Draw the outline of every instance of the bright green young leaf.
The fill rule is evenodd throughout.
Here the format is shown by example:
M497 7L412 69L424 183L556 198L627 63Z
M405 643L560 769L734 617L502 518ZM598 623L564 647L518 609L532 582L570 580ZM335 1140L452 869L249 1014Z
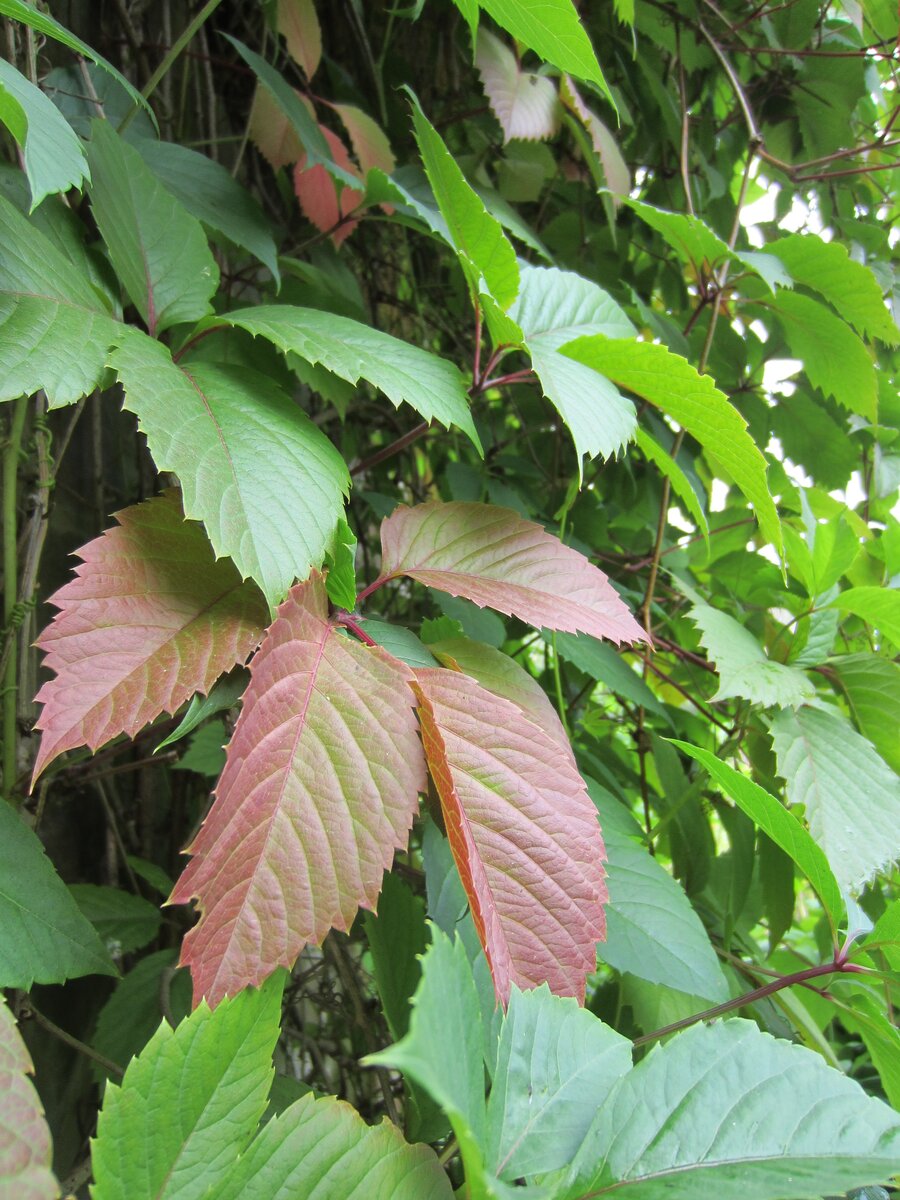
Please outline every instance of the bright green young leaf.
M701 639L719 674L719 689L715 696L717 700L740 697L768 706L794 707L809 701L815 694L814 685L803 672L769 658L756 638L732 616L704 604L696 604L690 610L690 618L700 631Z
M318 1098L308 1093L267 1122L215 1192L216 1200L341 1200L352 1197L383 1197L392 1200L452 1200L452 1187L433 1150L426 1145L407 1143L396 1126L384 1118L376 1127L369 1126L350 1105L333 1097Z
M856 1186L886 1181L900 1162L900 1116L883 1103L867 1096L858 1084L825 1064L816 1052L768 1036L749 1020L731 1020L718 1024L698 1025L655 1049L615 1087L601 1108L569 1172L566 1189L557 1193L559 1200L578 1200L611 1192L629 1200L657 1200L677 1194L679 1200L792 1200L844 1192Z
M693 486L676 460L669 454L642 428L638 427L635 432L635 440L647 460L653 463L670 482L673 491L680 500L702 534L708 547L709 533L707 519Z
M892 319L883 299L882 290L869 267L850 258L847 249L839 240L826 241L815 234L794 233L766 244L766 252L776 256L785 266L795 282L807 286L822 295L861 336L880 339L894 346L900 339L900 331Z
M482 201L470 186L438 133L422 111L415 97L410 93L415 134L425 170L442 214L447 224L471 289L476 296L480 290L478 277L483 276L491 295L504 311L514 301L519 288L519 269L514 249L506 237L499 222L488 213Z
M629 834L623 833L615 821L622 807L592 779L586 778L588 790L598 810L607 851L607 881L609 893L606 940L597 947L599 957L620 972L715 1003L728 999L727 984L706 930L679 883Z
M855 615L876 629L896 647L900 649L900 590L869 586L863 586L850 589L839 594L831 603L830 607Z
M116 975L116 969L95 930L79 910L72 896L52 867L39 840L5 799L0 805L0 987L29 990L33 983L61 983L68 979L91 974Z
M480 444L470 412L464 378L456 366L425 350L348 318L318 310L279 305L244 309L228 314L227 321L271 342L286 354L295 354L313 364L320 363L333 373L355 385L363 377L386 395L396 407L405 401L428 421L436 420L448 428L452 424L463 430L480 451Z
M631 1068L631 1044L571 999L553 996L545 985L525 992L513 988L502 1028L496 1068L487 1110L487 1158L490 1169L502 1180L545 1173L567 1165L582 1142L597 1108L602 1104L614 1082Z
M805 372L810 382L851 412L875 420L877 407L877 380L872 361L864 344L848 325L823 305L803 295L783 290L767 304L780 317L785 339L792 354L803 362Z
M824 853L797 818L790 814L778 800L761 787L710 752L682 741L673 740L673 744L702 765L725 794L736 803L757 826L790 857L808 879L820 898L834 930L840 927L844 909L840 888Z
M804 804L811 833L824 851L834 874L844 889L856 890L900 856L900 780L875 751L872 745L855 731L849 721L837 713L806 706L794 712L783 710L770 727L780 776L786 780L786 794L791 804Z
M71 127L44 93L16 70L13 65L0 58L0 117L24 151L24 165L31 191L31 211L48 195L81 187L82 182L89 177L88 165L80 142Z
M717 270L732 256L728 245L701 220L691 214L671 212L637 200L628 199L624 202L647 224L662 236L681 258L691 265L696 275Z
M109 952L117 957L141 948L149 943L158 932L162 917L158 906L139 896L112 887L87 884L70 885L69 891L81 912L96 930Z
M0 373L0 402L45 389L50 408L71 404L98 386L102 378L107 351L117 327L91 283L62 254L53 243L4 198L0 196L0 354L5 368Z
M218 285L219 273L200 223L161 185L135 148L121 138L107 121L95 120L91 125L92 136L88 151L92 177L90 191L93 212L113 264L127 294L140 313L152 337L177 324L196 321L211 311L210 300Z
M835 657L828 665L829 675L836 675L836 685L846 700L852 717L860 733L870 741L884 760L900 775L900 739L897 735L897 718L900 713L900 665L888 659L868 653Z
M250 193L240 186L225 167L207 156L180 144L141 138L133 144L153 174L190 214L211 230L252 254L270 270L277 286L280 281L277 252L270 225L259 205Z
M279 1033L283 973L276 974L258 990L248 989L223 1000L212 1013L204 1002L174 1030L164 1021L137 1059L131 1061L120 1086L108 1084L92 1150L94 1180L92 1200L196 1200L216 1194L252 1136L264 1109L274 1071L271 1058Z
M596 56L571 0L479 0L480 7L510 34L549 63L562 71L598 85L615 109L615 104L598 63Z
M0 14L22 22L38 32L68 47L97 65L110 74L113 78L127 93L137 106L144 108L155 124L156 119L152 110L140 92L111 64L88 45L51 17L23 0L0 0Z
M765 459L747 431L745 420L706 374L701 376L690 363L657 344L595 336L570 342L562 352L607 376L620 387L630 390L666 413L700 443L706 453L725 469L754 508L763 537L781 551L782 537L778 515L767 485Z
M436 925L431 928L432 941L422 963L422 981L414 997L409 1032L395 1045L370 1056L363 1061L399 1069L425 1089L443 1109L452 1124L468 1174L476 1177L482 1173L486 1130L485 1091L480 1030L481 1022L479 1003L465 949L459 938L449 939Z
M110 360L125 390L125 408L136 413L158 469L176 472L182 485L185 517L203 521L217 555L230 555L243 577L255 579L274 608L294 581L321 564L343 506L349 483L346 465L334 446L272 380L246 368L197 363L182 367L174 364L165 346L132 329L120 341Z
M326 578L326 589L331 603L338 607L349 611L354 608L357 592L355 568L355 559L357 540L345 519L341 517L338 521L333 539L327 555L328 572Z
M37 1092L28 1077L34 1070L30 1055L4 998L0 995L0 1193L9 1200L56 1200L61 1192L51 1170L52 1153L51 1136Z

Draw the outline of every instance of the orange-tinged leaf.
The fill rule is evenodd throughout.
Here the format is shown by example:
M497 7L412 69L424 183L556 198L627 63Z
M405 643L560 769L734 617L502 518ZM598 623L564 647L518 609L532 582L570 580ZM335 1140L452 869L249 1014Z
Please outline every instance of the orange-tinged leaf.
M490 967L498 999L506 1003L512 983L524 989L546 982L554 993L584 999L586 975L596 969L595 945L605 934L604 848L595 810L571 756L515 704L487 691L467 675L438 668L418 668L414 684L426 756L441 802L448 837Z
M307 157L303 152L294 169L294 187L301 209L309 221L321 232L331 232L332 241L336 247L351 234L358 220L347 220L338 226L339 221L358 206L363 197L363 192L347 187L342 187L338 196L339 185L325 167L320 164L306 167ZM358 172L340 138L324 126L320 127L336 164L355 176Z
M213 806L189 852L194 856L173 892L172 902L200 901L201 921L185 938L181 961L191 968L196 999L205 995L211 1005L248 985L257 985L280 965L290 967L305 944L322 940L330 928L348 929L360 905L372 909L395 850L404 846L425 780L424 761L418 737L409 669L378 647L366 647L338 633L330 618L323 579L318 573L289 593L251 666L251 678Z
M86 744L93 750L121 733L132 736L162 712L172 713L196 692L206 692L221 674L245 660L261 637L269 616L266 603L255 583L244 582L229 559L216 560L202 526L183 519L179 492L173 491L115 514L119 523L81 549L76 576L49 600L60 610L36 644L45 651L45 664L56 676L42 687L36 699L44 705L37 727L43 732L34 777L63 751Z
M277 27L279 32L285 39L289 52L296 63L301 66L308 80L312 79L321 59L322 45L321 30L315 6L314 0L278 0L277 15Z
M305 150L287 115L278 105L272 94L266 87L258 86L255 93L249 121L249 136L259 150L275 170L296 162L304 156ZM296 92L298 99L305 102L305 98Z
M482 27L479 31L475 60L489 103L503 130L505 143L513 139L544 140L553 137L559 128L561 117L561 106L553 81L547 77L523 70L512 51L499 39Z
M352 148L360 167L364 173L375 167L392 176L396 166L396 161L385 133L375 121L358 107L351 105L334 103L329 106L338 114L349 136Z
M583 632L616 642L646 640L645 634L603 573L578 552L510 509L486 504L463 502L431 502L411 507L400 506L382 525L382 571L378 581L363 592L362 597L389 579L405 574L427 585L516 617L536 626L574 633Z

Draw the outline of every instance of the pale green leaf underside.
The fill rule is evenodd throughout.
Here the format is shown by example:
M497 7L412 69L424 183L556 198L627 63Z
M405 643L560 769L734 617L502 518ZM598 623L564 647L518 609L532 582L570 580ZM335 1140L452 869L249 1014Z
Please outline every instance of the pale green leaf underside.
M592 367L621 387L630 390L666 413L698 441L708 455L725 469L754 508L762 535L781 552L782 540L780 521L766 481L765 459L748 432L743 418L707 375L700 375L688 361L657 344L594 336L577 340L565 346L563 353Z
M691 609L690 618L699 629L702 641L719 674L719 688L714 699L720 700L739 697L767 706L795 707L810 700L815 694L815 687L803 672L768 658L763 648L752 634L734 618L727 614L704 604L697 604Z
M24 142L24 166L31 190L31 209L36 208L47 195L66 191L72 187L80 187L83 180L89 177L88 165L79 139L53 103L34 85L5 60L0 59L0 116L10 102L18 119L15 123L5 120L17 141ZM23 121L26 129L20 129Z
M768 1200L810 1200L887 1179L900 1163L900 1117L885 1104L869 1097L858 1085L805 1048L771 1038L750 1021L732 1020L717 1025L699 1025L657 1048L619 1083L601 1108L569 1174L568 1186L558 1194L561 1200L609 1194L643 1200Z
M786 794L792 804L804 804L811 833L825 852L835 877L844 888L856 890L879 871L887 868L900 854L900 780L862 736L838 713L805 706L794 712L783 710L771 725L779 775L786 780Z
M6 801L0 802L0 988L30 989L33 983L63 983L68 979L91 974L116 975L116 969L93 927L81 913L71 895L49 861L39 840Z
M406 401L428 421L435 420L446 426L455 425L468 435L479 450L480 444L469 409L465 381L455 365L418 347L348 318L318 310L280 305L238 310L227 315L227 321L271 342L283 352L295 354L313 364L320 363L339 377L354 385L363 377L380 390L397 406Z
M92 1150L94 1182L91 1200L199 1200L219 1193L219 1186L252 1136L263 1111L274 1072L271 1058L279 1032L284 975L279 972L258 990L248 989L222 1001L212 1013L203 1000L191 1015L174 1029L165 1020L140 1055L129 1064L121 1086L108 1084Z
M349 484L346 465L332 444L272 380L249 369L198 363L184 369L174 364L165 347L133 329L124 336L109 360L125 389L125 407L137 414L158 470L175 472L182 485L185 517L202 520L217 554L231 557L243 576L257 581L273 607L283 598L292 582L321 564L339 518Z
M164 188L144 162L138 151L117 135L107 121L95 120L91 124L92 138L88 150L92 179L90 191L92 210L121 283L153 336L176 324L197 321L211 311L210 300L219 283L219 272L200 223Z
M637 423L634 404L622 395L610 380L589 367L551 349L545 349L541 346L530 346L532 364L545 396L552 402L572 435L579 464L579 475L584 455L608 458L617 453L634 435Z
M98 386L103 375L107 351L117 327L89 282L64 258L57 248L5 199L0 196L0 354L4 367L0 380L0 402L45 389L50 408L71 404Z

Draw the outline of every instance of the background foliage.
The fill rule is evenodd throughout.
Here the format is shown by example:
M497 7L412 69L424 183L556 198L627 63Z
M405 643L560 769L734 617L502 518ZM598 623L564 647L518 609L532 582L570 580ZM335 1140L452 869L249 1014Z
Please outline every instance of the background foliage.
M4 404L0 868L0 1197L264 1197L344 1196L582 1198L606 1193L783 1198L881 1190L900 1161L900 1039L897 1034L900 646L897 6L887 2L421 0L408 4L0 0L7 56L0 63L0 398Z

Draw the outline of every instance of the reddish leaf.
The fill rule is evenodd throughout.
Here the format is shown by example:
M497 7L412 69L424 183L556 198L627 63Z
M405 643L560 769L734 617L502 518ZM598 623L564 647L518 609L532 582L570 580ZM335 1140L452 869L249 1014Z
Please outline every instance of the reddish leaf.
M396 161L385 133L375 121L356 106L334 103L329 106L338 114L349 136L354 153L363 172L367 172L374 167L380 169L390 176L396 168Z
M212 809L189 851L194 856L173 892L172 902L182 903L197 896L202 917L185 939L181 962L191 967L196 998L206 995L211 1005L246 986L258 984L279 965L291 966L305 943L320 942L331 927L347 929L360 906L373 908L395 849L404 846L424 783L424 763L417 733L410 670L381 649L366 647L338 633L330 620L323 578L318 574L291 590L251 667L251 678Z
M278 0L277 15L277 25L279 33L284 37L291 56L302 68L308 80L312 79L319 65L322 50L321 31L314 0Z
M513 139L544 140L554 136L560 126L561 106L553 81L546 77L522 70L514 54L502 41L484 29L479 29L475 60L489 103L503 130L505 143Z
M426 756L441 802L448 836L491 969L497 996L506 1003L512 982L525 989L547 982L553 992L583 999L586 975L596 968L595 943L605 935L604 849L596 812L570 754L511 702L490 693L464 674L435 668L417 670L413 687L420 702L419 713Z
M304 155L304 148L289 119L266 87L258 86L255 93L249 121L249 135L253 142L275 170L294 163ZM300 100L305 102L305 98L299 93L295 93Z
M0 995L0 1132L0 1196L10 1200L54 1200L61 1194L50 1168L52 1156L51 1139L39 1097L27 1076L34 1073L31 1058L18 1030L15 1020Z
M405 574L427 585L516 616L533 625L569 632L583 632L616 642L644 640L646 636L604 574L579 553L509 509L484 504L461 502L430 502L412 508L401 506L382 524L382 574L364 595L391 578Z
M338 228L338 221L358 206L363 196L363 192L343 186L338 197L338 185L325 167L319 164L306 167L307 157L303 152L294 169L294 187L302 212L318 230L329 233L336 247L351 234L359 221L346 219ZM321 124L320 129L328 144L334 161L337 165L355 176L358 172L340 138Z
M36 726L43 731L34 778L61 752L83 744L95 749L122 732L132 736L162 712L173 712L195 692L206 692L223 672L244 661L260 639L269 615L265 601L256 585L244 582L229 559L217 560L201 525L184 521L179 493L174 491L116 514L119 524L82 548L76 578L59 590L49 601L61 610L37 642L46 653L45 664L57 676L42 687L36 699L45 706Z

